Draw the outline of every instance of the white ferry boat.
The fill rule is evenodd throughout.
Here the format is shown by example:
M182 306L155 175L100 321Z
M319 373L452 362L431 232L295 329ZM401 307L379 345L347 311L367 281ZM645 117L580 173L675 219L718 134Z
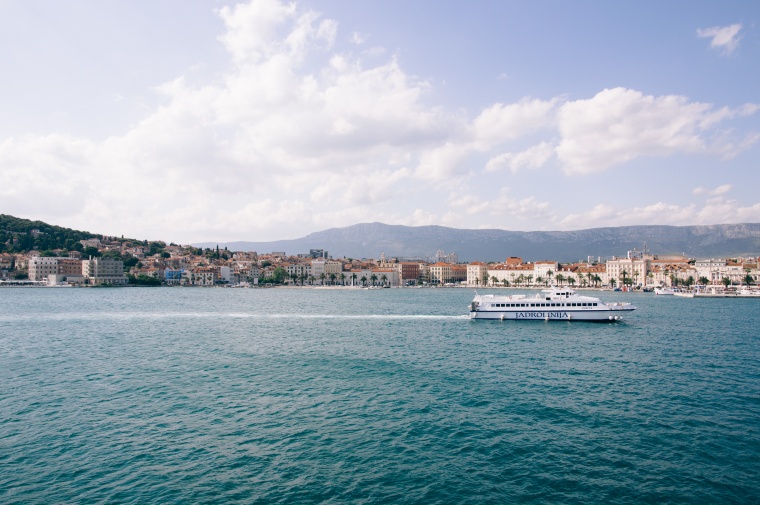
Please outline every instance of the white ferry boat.
M620 321L624 314L637 308L629 303L604 303L599 298L579 295L573 289L552 287L544 290L534 296L518 295L482 295L476 294L470 305L470 319L526 320Z
M674 295L675 293L676 292L672 289L667 287L655 287L654 291L656 295Z

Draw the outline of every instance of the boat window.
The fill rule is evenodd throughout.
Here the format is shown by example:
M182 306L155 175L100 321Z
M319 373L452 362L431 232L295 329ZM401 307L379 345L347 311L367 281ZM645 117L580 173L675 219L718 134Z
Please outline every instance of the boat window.
M595 302L594 301L593 306L597 306L597 303Z
M585 306L583 307L587 306L587 303L582 303L582 306Z

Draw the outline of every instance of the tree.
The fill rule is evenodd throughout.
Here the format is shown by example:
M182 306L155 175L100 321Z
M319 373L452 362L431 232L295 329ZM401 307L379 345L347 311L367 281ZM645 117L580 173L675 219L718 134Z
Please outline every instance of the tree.
M624 286L628 285L627 284L627 272L624 268L621 272L620 276L621 278L621 284Z
M371 283L372 281L372 286L375 286L376 282L378 279L377 275L373 273L370 277Z
M82 252L84 257L99 257L102 255L101 254L97 248L92 246L87 246Z
M383 286L385 286L387 281L387 277L384 273L381 277L381 281Z
M693 276L689 276L686 280L685 278L684 284L687 288L694 284L695 280Z
M754 279L752 275L748 272L747 272L743 279L744 283L748 286L750 286L754 283Z
M482 276L482 284L484 287L487 286L489 278L489 275L487 271L485 271Z
M323 271L320 275L320 279L321 285L324 285L325 280L326 276L326 275Z
M543 284L544 282L544 278L540 276L536 277L536 283L539 284Z
M562 286L562 284L565 280L565 276L563 274L559 273L556 275L556 279L559 286Z
M723 277L721 281L723 285L727 288L731 285L731 282L730 278L726 276L727 277Z
M491 278L491 282L492 286L496 284L498 282L498 278L496 276L492 276Z
M505 277L502 281L503 284L505 288L509 286L509 282Z
M551 269L547 271L547 276L546 285L553 280L553 277L554 273Z
M274 283L279 284L283 284L287 276L287 273L285 269L281 267L276 267L274 271L273 272L272 278Z
M356 273L352 273L351 276L352 281L352 285L354 285L357 278L357 274Z
M346 276L344 273L341 273L340 276L341 283L344 287L345 286L345 282Z
M574 286L575 282L576 284L576 280L574 277L570 276L568 276L567 281L571 286Z
M698 279L699 284L707 286L710 282L708 278L703 276Z
M313 285L315 280L315 277L313 275L309 275L308 279L310 283L310 285Z
M337 277L335 273L330 273L329 277L330 279L331 285L334 285L336 278Z

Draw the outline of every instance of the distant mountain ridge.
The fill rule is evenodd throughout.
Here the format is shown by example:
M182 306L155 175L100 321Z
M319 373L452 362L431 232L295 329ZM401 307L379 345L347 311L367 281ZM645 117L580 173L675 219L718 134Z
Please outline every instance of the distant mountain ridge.
M217 244L233 251L256 251L260 253L283 251L289 254L308 253L310 249L326 249L333 257L376 258L383 252L387 257L426 258L434 256L437 250L457 253L461 261L502 261L509 256L518 256L527 261L547 259L565 262L594 257L620 256L634 248L641 250L645 244L653 254L662 255L684 254L696 258L751 256L760 255L760 223L728 224L692 226L671 226L649 225L599 228L571 231L542 231L526 232L495 229L459 229L440 226L426 226L414 227L376 223L365 223L316 232L297 239L266 242L230 242ZM205 242L192 245L198 247L215 247L217 243Z

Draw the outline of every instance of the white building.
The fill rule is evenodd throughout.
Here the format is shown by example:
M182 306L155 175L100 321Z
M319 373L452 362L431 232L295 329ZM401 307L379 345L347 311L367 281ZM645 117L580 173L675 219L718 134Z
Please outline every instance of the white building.
M49 275L58 275L58 257L49 257L33 256L29 259L28 266L28 274L29 280L36 281L47 281Z
M128 280L123 271L123 261L107 258L91 258L82 261L82 273L85 280L89 285L126 285Z

